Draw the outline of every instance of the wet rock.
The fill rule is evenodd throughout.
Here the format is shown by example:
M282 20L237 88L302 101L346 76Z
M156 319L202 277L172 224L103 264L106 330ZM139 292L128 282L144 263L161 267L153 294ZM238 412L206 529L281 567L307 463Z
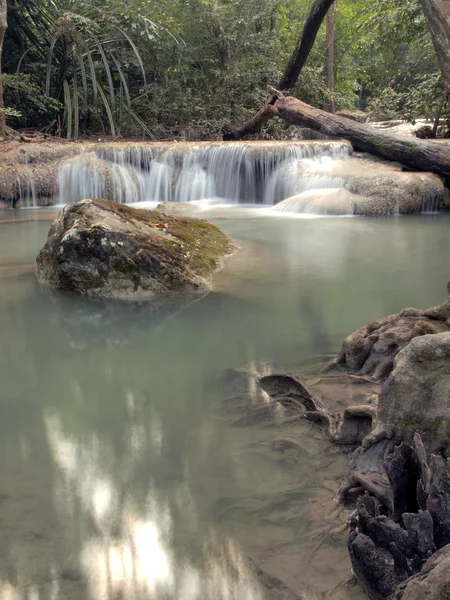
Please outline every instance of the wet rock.
M353 206L358 201L363 201L359 197L344 189L328 188L322 189L310 190L284 200L275 205L273 209L274 212L299 213L333 215L344 215L353 214Z
M440 306L424 310L426 311L411 308L404 309L400 313L386 317L362 327L351 334L346 338L338 355L326 368L327 371L337 368L365 375L369 375L375 380L385 380L392 371L394 360L400 350L407 346L413 338L430 334L435 334L449 331L450 303L450 298Z
M356 512L351 521L351 531L348 542L349 551L354 572L373 600L385 600L393 598L424 599L441 597L429 595L412 595L418 589L414 584L425 580L423 591L434 593L438 590L445 590L450 580L449 570L445 578L443 564L448 569L448 551L435 553L442 548L447 548L450 541L450 467L444 459L432 455L428 458L420 436L416 433L411 444L400 444L385 453L381 461L390 489L389 500L377 496L372 490L359 499ZM386 447L386 440L376 445ZM420 572L416 579L409 578ZM406 589L410 595L405 596Z
M447 545L436 553L426 561L420 572L406 581L397 588L393 600L450 600L450 545Z
M106 200L85 200L64 208L52 224L47 241L37 258L38 278L53 287L93 297L125 299L143 299L183 294L204 294L209 290L212 274L220 267L222 259L236 249L230 239L214 225L204 220L170 216L154 211L147 211L130 208Z
M419 432L422 436L427 449L432 452L447 452L450 445L450 332L416 337L404 348L396 356L392 373L382 388L378 404L377 425L362 443L366 446L381 438L411 441L414 433Z
M349 165L341 175L349 191L359 196L355 201L353 208L354 214L372 216L370 215L401 214L413 213L425 210L437 210L442 206L445 194L445 186L439 177L430 173L418 173L401 171L395 164L373 161L371 157L351 160L355 165L353 172Z
M414 130L414 134L417 138L422 139L430 139L434 137L432 127L424 125Z
M325 163L299 164L298 171L298 177L312 176L336 178L339 187L346 191L351 202L352 213L358 215L376 216L381 215L415 213L424 210L437 210L445 205L447 197L446 189L442 180L437 176L431 173L406 172L402 170L402 165L377 159L367 154L360 154L348 158Z

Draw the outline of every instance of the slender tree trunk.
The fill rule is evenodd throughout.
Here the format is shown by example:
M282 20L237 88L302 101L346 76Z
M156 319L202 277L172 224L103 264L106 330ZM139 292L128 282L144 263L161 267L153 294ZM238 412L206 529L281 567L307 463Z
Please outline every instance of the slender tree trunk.
M444 94L444 97L441 102L436 113L433 125L432 132L432 137L435 138L437 137L438 129L441 115L447 103L447 94Z
M279 14L279 4L277 3L273 6L270 18L269 31L273 33L276 29L277 22Z
M335 4L332 5L328 12L326 18L326 62L327 86L329 93L329 100L327 103L327 110L334 114L335 112L335 69L334 58L335 36Z
M218 0L214 0L213 5L213 21L211 25L212 32L216 41L220 65L223 68L228 67L230 60L230 51L228 42L222 24L218 2Z
M6 122L4 100L3 91L2 64L2 57L3 45L6 31L7 27L7 0L0 0L0 141L4 141L6 130Z
M321 25L326 16L328 11L333 4L335 0L316 0L313 4L294 52L288 64L284 75L278 86L279 90L286 91L292 89L297 81L300 74L308 58Z
M307 60L321 25L328 11L333 4L335 0L315 0L312 6L295 49L288 64L285 72L278 86L281 90L287 90L292 88L296 83L301 71ZM224 140L237 140L242 139L248 135L258 133L270 117L270 105L274 102L276 98L272 98L246 123L240 127L236 127L230 124L223 125L221 131Z
M436 53L444 84L446 97L450 97L450 0L420 0L425 17L427 21Z

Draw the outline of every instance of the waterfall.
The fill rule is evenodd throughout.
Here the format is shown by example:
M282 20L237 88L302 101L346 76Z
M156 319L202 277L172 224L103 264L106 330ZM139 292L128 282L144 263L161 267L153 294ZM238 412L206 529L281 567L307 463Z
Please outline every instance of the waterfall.
M37 200L38 196L36 188L36 183L31 169L29 166L28 157L26 154L23 164L23 169L17 179L18 189L18 193L21 207L28 208L36 207L38 204Z
M282 200L308 190L328 188L344 188L344 183L337 177L330 177L314 170L317 166L349 157L351 149L347 143L335 141L291 141L293 142L163 143L148 145L113 145L96 149L92 152L75 157L60 166L58 177L58 202L68 203L91 197L101 197L128 204L145 201L156 202L192 202L199 201L272 205Z
M144 186L142 181L135 169L125 162L125 156L118 155L115 163L100 158L94 153L90 153L78 156L65 163L60 167L58 175L59 202L65 204L88 198L107 198L117 202L130 204L138 202L143 198Z

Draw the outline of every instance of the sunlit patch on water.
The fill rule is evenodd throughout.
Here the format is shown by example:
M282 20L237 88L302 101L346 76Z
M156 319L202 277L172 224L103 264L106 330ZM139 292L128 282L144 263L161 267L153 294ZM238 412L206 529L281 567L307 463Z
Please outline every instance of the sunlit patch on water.
M66 512L74 514L78 497L84 510L95 524L99 534L83 541L78 562L87 581L91 599L102 600L119 597L155 599L168 598L175 600L263 600L262 592L237 543L231 539L219 542L212 533L209 542L202 544L194 562L184 557L178 557L171 543L174 535L174 524L169 505L155 490L149 489L144 509L139 512L129 496L122 497L113 478L102 465L103 450L95 437L82 442L65 433L59 417L55 414L46 416L45 423L51 452L61 477L56 487L57 504ZM151 433L153 450L158 453L161 449L162 435L160 422L156 418ZM188 488L182 491L184 506L193 509ZM141 432L131 431L129 444L132 450ZM134 399L128 394L128 410L133 411ZM197 518L186 510L184 518Z

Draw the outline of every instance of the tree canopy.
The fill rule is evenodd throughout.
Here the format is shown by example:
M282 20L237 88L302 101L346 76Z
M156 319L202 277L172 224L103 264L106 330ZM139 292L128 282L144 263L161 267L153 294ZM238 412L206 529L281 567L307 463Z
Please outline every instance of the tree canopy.
M276 85L280 81L311 7L311 0L94 0L8 0L8 26L3 52L3 63L6 113L8 122L14 128L36 128L73 138L96 133L131 136L213 138L224 121L245 121L264 100L267 84ZM335 89L331 91L327 88L325 24L321 27L313 48L292 93L300 99L317 107L328 106L331 93L337 110L364 110L375 119L433 117L442 104L443 86L430 34L419 0L336 0L334 61ZM275 123L269 123L263 135L281 135Z

